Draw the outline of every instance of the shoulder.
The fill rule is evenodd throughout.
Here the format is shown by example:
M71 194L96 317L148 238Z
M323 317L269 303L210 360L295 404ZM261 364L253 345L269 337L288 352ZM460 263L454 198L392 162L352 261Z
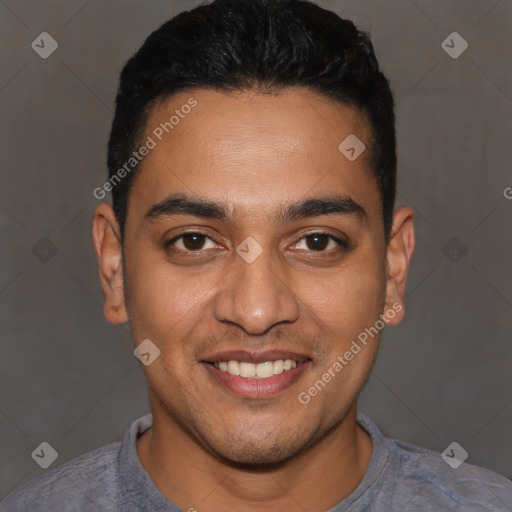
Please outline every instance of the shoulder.
M443 506L443 510L459 510L497 512L503 512L512 510L512 481L490 470L464 462L454 468L445 461L440 453L424 448L395 440L389 440L391 455L390 463L399 474L395 488L396 496L405 495L409 496L410 505L432 503L435 507Z
M92 451L73 459L25 484L11 493L0 502L0 512L8 512L57 511L62 512L112 510L112 503L116 501L113 496L120 490L119 473L119 455L121 443L115 442Z

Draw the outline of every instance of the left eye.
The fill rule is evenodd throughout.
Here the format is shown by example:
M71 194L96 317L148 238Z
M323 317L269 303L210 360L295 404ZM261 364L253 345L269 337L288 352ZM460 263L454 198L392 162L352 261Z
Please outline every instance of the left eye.
M302 243L304 243L306 247L297 247L300 249L318 252L325 252L326 250L335 248L341 246L345 247L346 245L342 240L329 234L325 233L313 233L305 236L294 246L298 246Z
M214 241L210 238L202 233L191 232L189 233L184 233L176 237L169 241L166 245L171 245L180 250L187 251L198 251L215 247ZM211 243L211 247L205 246L207 242Z

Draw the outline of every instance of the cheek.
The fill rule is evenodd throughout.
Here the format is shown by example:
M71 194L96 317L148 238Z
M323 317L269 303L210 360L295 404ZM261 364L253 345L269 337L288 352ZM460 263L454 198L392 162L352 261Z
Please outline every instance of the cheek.
M324 276L302 276L297 283L298 295L306 306L305 313L310 310L323 325L327 335L335 335L345 339L355 335L369 325L373 324L382 311L385 297L385 282L383 278L383 267L374 260L371 265L361 265L357 263L343 265L339 269Z
M310 287L307 306L314 310L315 316L326 337L324 341L325 351L318 360L318 365L308 381L301 390L300 400L307 400L317 411L318 417L322 417L327 424L337 419L351 404L366 382L377 355L380 328L376 331L371 329L380 318L385 295L382 266L375 259L371 265L347 265L322 282L315 281L316 287Z
M145 261L142 257L127 267L127 279L128 311L133 332L137 339L143 337L154 338L155 343L162 345L171 339L175 341L172 346L179 345L178 341L184 338L199 321L205 311L219 277L210 273L205 273L200 276L193 276L188 272L175 267L161 259L157 261Z

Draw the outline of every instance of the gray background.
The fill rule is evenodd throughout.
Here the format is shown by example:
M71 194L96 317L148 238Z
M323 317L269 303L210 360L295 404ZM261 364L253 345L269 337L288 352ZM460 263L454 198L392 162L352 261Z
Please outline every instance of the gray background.
M408 204L415 209L418 245L410 273L406 318L402 325L385 330L380 358L359 403L388 436L442 451L455 440L469 452L468 462L483 465L512 478L512 302L511 239L512 201L504 198L504 190L512 185L510 146L512 141L511 0L397 0L321 2L370 31L379 61L390 80L397 102L399 164L398 204ZM95 258L90 238L90 224L96 203L91 191L106 179L106 149L118 76L122 66L150 32L175 13L198 2L74 0L46 1L4 0L0 2L1 49L0 90L2 133L0 144L0 225L3 239L0 254L0 324L1 328L0 387L0 496L44 472L31 458L32 451L44 440L60 453L52 468L80 454L120 438L133 420L149 411L145 379L135 359L128 326L112 326L104 320ZM57 40L59 48L46 61L33 51L30 43L45 30ZM440 45L453 30L459 32L470 46L458 59L452 59Z

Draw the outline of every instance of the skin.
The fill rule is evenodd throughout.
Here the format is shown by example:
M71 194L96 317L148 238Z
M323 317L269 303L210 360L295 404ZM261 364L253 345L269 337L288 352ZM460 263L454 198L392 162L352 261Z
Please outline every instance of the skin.
M369 166L370 127L363 113L304 89L293 88L272 96L251 92L225 94L207 90L185 91L153 107L143 139L193 96L199 104L144 159L129 195L124 247L112 207L104 202L96 208L92 229L105 303L105 317L112 323L130 322L135 346L148 337L162 352L150 366L141 366L149 382L153 426L136 440L141 463L164 496L185 510L212 511L326 511L348 496L362 482L372 454L372 440L356 421L357 397L369 377L380 343L377 335L306 406L298 401L299 392L307 391L366 328L374 325L381 313L403 304L409 262L414 249L413 211L406 207L395 210L391 242L385 243L380 192ZM241 397L214 382L200 361L214 351L242 349L261 351L275 348L305 352L313 361L297 382L278 395L264 399ZM348 196L364 208L366 216L329 214L281 223L275 215L284 204L334 194ZM148 209L175 192L228 205L229 219L206 219L186 214L145 220ZM197 230L207 235L198 257L182 239L174 243L175 253L163 243L184 232ZM337 145L352 133L366 144L366 151L352 163L340 153ZM263 253L250 265L236 253L236 247L249 235L262 246ZM321 249L304 236L323 231L349 241L349 250L325 239ZM404 315L403 307L387 324L398 324Z

